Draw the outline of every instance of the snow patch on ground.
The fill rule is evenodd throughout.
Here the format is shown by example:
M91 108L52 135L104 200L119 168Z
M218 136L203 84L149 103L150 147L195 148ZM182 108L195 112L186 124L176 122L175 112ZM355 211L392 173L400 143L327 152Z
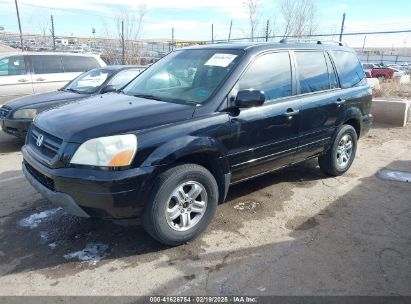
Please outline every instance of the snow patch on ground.
M260 203L252 201L248 201L246 202L241 202L235 205L234 208L235 209L242 211L246 210L250 210L250 211L255 209L259 204Z
M109 246L107 244L99 243L88 243L85 248L79 251L74 252L70 253L64 255L64 258L68 260L73 259L78 259L78 260L83 262L87 262L91 265L95 265L106 256L107 256L107 252L106 252Z
M411 182L411 172L396 171L388 170L382 170L379 172L379 176L384 179L395 181L406 182Z
M44 220L48 217L53 215L63 209L61 208L54 208L56 209L51 209L47 210L37 213L31 215L19 221L19 225L26 228L33 229L39 226L43 220Z

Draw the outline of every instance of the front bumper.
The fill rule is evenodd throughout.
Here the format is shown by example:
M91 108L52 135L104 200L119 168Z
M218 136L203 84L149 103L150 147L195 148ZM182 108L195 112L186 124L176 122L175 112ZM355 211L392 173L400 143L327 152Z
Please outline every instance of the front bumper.
M33 121L28 119L22 120L16 119L0 118L0 124L3 131L11 135L24 139L26 136L29 128L32 122Z
M80 168L64 168L52 169L45 166L32 157L24 146L22 149L24 159L23 164L23 171L29 181L36 190L52 203L63 208L68 212L74 215L84 217L95 217L116 219L133 218L139 217L143 210L144 206L149 200L152 183L157 173L158 167L152 167L136 168L120 171L109 171Z

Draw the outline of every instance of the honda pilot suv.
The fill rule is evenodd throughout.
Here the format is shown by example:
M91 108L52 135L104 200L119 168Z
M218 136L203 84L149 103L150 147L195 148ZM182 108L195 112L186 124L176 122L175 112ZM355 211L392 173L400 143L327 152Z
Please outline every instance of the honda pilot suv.
M371 126L371 90L366 81L364 72L354 51L340 44L304 43L285 43L271 44L226 44L197 46L174 51L151 66L119 92L96 96L41 113L34 120L23 148L23 171L28 180L44 197L72 214L83 217L98 217L110 219L141 218L144 227L148 233L162 243L177 245L194 238L206 228L213 218L218 203L225 200L229 186L311 158L318 158L320 168L328 175L337 176L346 172L352 164L356 153L358 138L367 133Z

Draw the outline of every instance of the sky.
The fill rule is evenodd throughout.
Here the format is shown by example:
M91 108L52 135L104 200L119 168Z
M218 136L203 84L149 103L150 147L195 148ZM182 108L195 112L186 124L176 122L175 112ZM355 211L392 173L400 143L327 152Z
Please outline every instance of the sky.
M92 37L92 27L96 31L95 36L103 38L113 34L115 16L119 15L121 11L137 14L139 5L145 4L147 8L141 35L141 39L171 39L171 28L174 28L175 39L188 40L211 40L211 23L214 27L214 39L227 39L231 20L233 24L231 37L249 37L248 15L243 0L194 0L190 1L184 0L18 0L22 24L23 33L41 33L41 29L48 28L50 15L54 15L55 29L56 35L69 36ZM316 16L318 24L317 33L331 33L336 35L325 40L338 39L343 12L346 13L345 32L359 32L401 30L411 30L411 0L347 0L343 1L321 0L314 0L317 8ZM398 48L411 47L411 33L404 34L344 36L343 41L354 47L361 47L365 41L365 47L390 47ZM276 34L281 34L281 28L284 23L281 16L280 8L282 0L259 0L258 13L261 29L268 18L277 29ZM4 27L5 31L18 33L18 28L14 0L0 0L0 27ZM107 27L112 29L108 35Z

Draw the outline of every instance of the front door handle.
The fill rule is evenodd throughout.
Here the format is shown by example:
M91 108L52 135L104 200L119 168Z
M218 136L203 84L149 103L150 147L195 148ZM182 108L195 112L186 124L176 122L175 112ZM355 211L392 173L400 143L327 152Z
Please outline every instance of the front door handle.
M27 82L29 80L25 79L19 79L18 82Z
M40 78L36 78L36 81L44 81L47 80L41 77Z
M344 104L346 101L345 99L339 98L335 101L335 104L340 105Z
M284 114L285 118L286 116L288 120L289 118L289 120L293 118L292 117L298 114L299 114L299 110L293 110L292 108L288 108L286 112Z

